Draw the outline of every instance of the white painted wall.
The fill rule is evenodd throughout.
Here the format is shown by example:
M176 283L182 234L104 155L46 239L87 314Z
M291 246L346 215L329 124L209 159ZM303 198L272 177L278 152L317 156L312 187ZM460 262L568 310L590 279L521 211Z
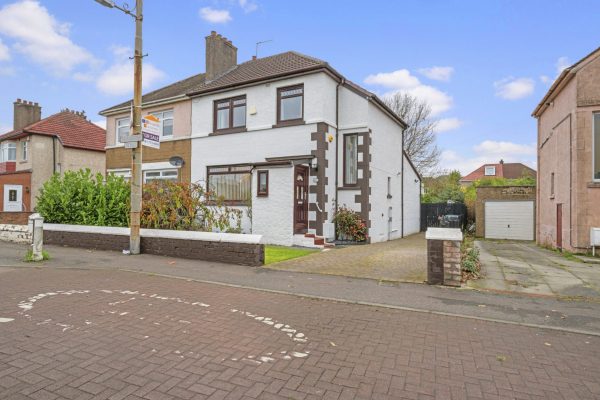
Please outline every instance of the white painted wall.
M405 176L404 183L404 211L405 215L404 226L404 236L420 232L420 198L421 182L419 177L410 164L407 158L404 156L404 172Z
M264 243L268 243L288 246L292 246L293 236L293 174L294 168L291 166L283 167L257 168L253 173L252 198L252 232L263 236ZM267 170L269 174L269 191L267 197L257 197L257 191L256 178L258 170Z

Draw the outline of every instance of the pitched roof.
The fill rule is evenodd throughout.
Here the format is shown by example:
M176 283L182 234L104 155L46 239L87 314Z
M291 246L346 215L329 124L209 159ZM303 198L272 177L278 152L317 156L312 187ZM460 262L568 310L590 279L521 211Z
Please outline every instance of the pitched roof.
M472 182L484 178L489 178L493 177L511 179L517 179L527 175L535 176L536 171L529 167L521 163L495 163L490 164L485 164L481 166L474 171L465 176L460 179L461 182ZM495 167L495 175L485 175L485 167Z
M201 73L176 82L143 95L142 98L142 104L150 103L168 99L180 97L185 98L188 91L204 82L205 74ZM105 115L117 111L121 111L130 107L132 100L129 100L119 104L100 111L99 115Z
M545 110L553 98L555 98L569 81L573 78L577 71L583 67L586 61L590 60L593 57L600 57L600 46L571 66L564 69L552 84L548 91L533 111L531 115L536 118L540 116Z
M320 70L325 70L344 82L346 87L373 101L391 117L406 128L406 123L400 118L378 97L373 93L346 79L325 61L293 51L286 52L262 58L255 59L236 65L215 79L209 81L205 80L205 74L198 74L143 95L141 103L146 104L185 96L192 96L204 94L214 91L286 76ZM101 116L127 109L132 104L130 100L101 111Z
M337 76L342 76L331 68L328 63L322 60L292 51L278 54L262 58L255 59L239 64L235 66L212 81L204 81L189 90L188 95L195 95L221 89L283 76L325 68L329 70Z
M87 120L84 115L77 113L73 111L65 110L36 122L18 130L14 130L0 136L0 141L16 139L32 134L36 134L57 137L65 147L77 148L86 150L105 151L106 131L98 126Z

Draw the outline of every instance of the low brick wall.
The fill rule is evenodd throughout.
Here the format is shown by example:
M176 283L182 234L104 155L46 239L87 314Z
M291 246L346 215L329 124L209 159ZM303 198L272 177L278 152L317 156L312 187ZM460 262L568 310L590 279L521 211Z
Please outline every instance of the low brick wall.
M28 225L14 224L0 224L0 241L3 241L19 243L31 243L32 236L28 229Z
M433 285L442 285L460 287L462 278L461 267L461 257L460 248L462 241L462 233L460 229L444 228L428 228L426 233L428 258L427 265L428 266L427 283Z
M227 263L254 266L260 266L264 264L264 245L260 243L261 235L252 235L217 233L176 231L141 229L141 253ZM121 228L44 224L44 244L50 244L101 250L121 251L129 248L129 228Z
M0 224L24 225L28 225L28 217L33 213L27 212L0 212Z

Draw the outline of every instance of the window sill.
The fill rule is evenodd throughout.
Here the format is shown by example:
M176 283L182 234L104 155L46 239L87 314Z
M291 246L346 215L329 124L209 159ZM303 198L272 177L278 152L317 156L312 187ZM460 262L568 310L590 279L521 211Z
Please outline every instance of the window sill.
M592 182L588 182L587 185L588 188L600 188L600 182L598 181L594 181Z
M222 202L223 205L228 206L248 206L248 202L247 201L237 200L226 200ZM207 200L206 205L211 206L216 206L221 203L217 201L208 201Z
M268 194L264 194L265 193L261 194L257 194L257 197L261 197L264 198L268 197Z
M247 132L247 128L245 127L241 127L243 128L234 128L230 129L216 130L208 134L210 135L207 136L216 136L230 134L238 133Z
M358 190L362 189L358 186L341 186L343 187L338 187L338 190Z
M554 200L555 199L555 195L553 195L549 196L550 201L551 200Z
M306 124L304 120L302 119L296 119L294 120L278 121L277 124L273 125L272 128L276 128L292 126L304 125Z

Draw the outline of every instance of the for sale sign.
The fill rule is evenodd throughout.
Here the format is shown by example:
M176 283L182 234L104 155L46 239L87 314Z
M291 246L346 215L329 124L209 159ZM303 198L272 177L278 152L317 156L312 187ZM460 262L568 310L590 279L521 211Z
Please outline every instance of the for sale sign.
M142 118L142 135L143 139L142 141L143 145L154 148L159 149L160 147L160 119L153 115L148 115Z

